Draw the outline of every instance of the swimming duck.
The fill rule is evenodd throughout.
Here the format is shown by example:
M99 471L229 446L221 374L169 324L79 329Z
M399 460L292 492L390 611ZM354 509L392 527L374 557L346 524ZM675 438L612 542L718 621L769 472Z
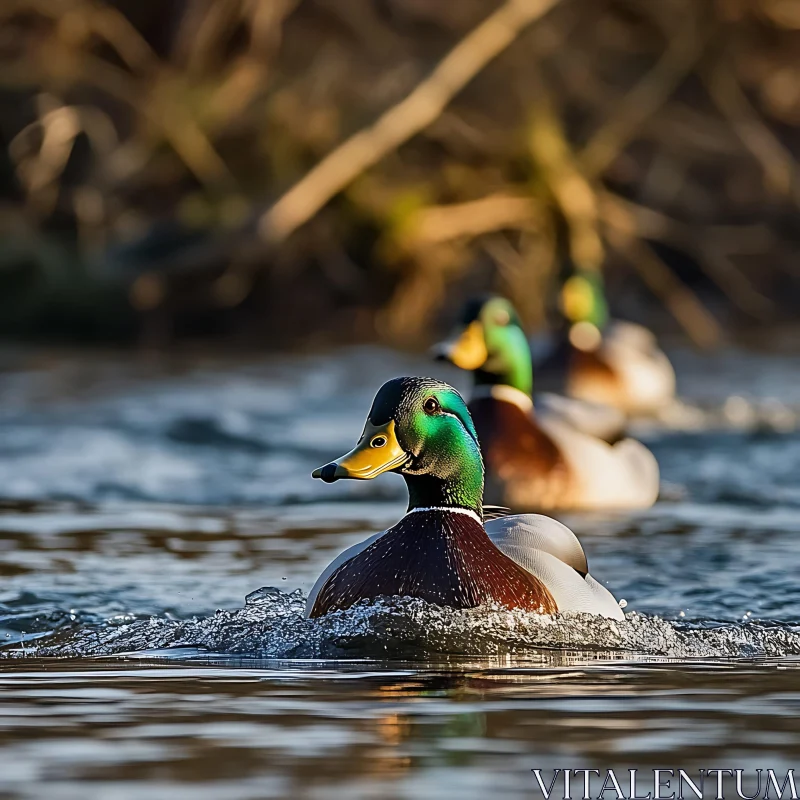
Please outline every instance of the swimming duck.
M552 403L536 411L531 394L533 375L527 339L512 305L500 296L469 303L456 336L436 347L438 354L463 369L472 371L475 385L469 406L481 444L486 470L486 496L488 501L523 510L584 509L628 509L649 507L655 502L659 489L659 472L656 460L647 448L633 439L623 439L611 445L598 435L609 410L584 404L584 414L566 414ZM570 401L561 399L568 409ZM614 419L619 412L609 411Z
M380 596L408 596L455 608L472 608L485 604L549 614L558 611L582 611L622 620L624 615L610 592L589 576L586 557L575 535L559 522L539 515L507 516L485 521L483 498L483 466L477 434L465 401L451 385L427 378L401 377L386 382L377 393L357 446L341 458L314 471L313 476L329 483L341 479L369 480L389 471L403 475L410 495L407 513L397 524L344 551L322 573L309 595L305 614L313 618Z
M565 363L564 390L572 397L603 402L632 415L652 415L669 405L675 397L676 379L674 370L668 358L658 346L654 335L646 328L635 323L609 319L608 307L604 296L602 276L598 271L578 271L568 279L561 290L560 305L569 326Z

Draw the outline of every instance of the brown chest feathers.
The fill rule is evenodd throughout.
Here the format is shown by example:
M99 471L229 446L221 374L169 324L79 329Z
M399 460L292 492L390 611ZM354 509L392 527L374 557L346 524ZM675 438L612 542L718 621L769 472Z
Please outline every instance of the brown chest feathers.
M490 397L475 398L469 405L483 453L486 477L484 497L487 502L510 506L515 509L543 510L569 506L572 500L574 479L565 460L553 441L537 424L534 418L514 404Z
M540 581L498 550L488 537L482 525L468 515L434 510L411 513L364 550L338 568L321 589L310 615L315 618L335 610L348 608L362 599L372 599L381 596L404 596L420 598L434 604L456 608L471 608L490 603L542 613L554 613L557 609L554 599Z

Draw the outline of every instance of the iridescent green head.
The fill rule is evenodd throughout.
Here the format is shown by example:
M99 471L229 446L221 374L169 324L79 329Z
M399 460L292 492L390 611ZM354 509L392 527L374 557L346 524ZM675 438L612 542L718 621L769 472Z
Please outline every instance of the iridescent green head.
M336 461L314 471L313 476L329 482L344 478L371 479L389 470L404 475L410 494L409 508L451 506L469 508L482 514L483 466L476 432L465 402L459 393L448 384L429 378L405 377L391 380L384 384L376 395L359 442L353 450Z
M502 297L492 296L474 300L466 305L458 328L451 337L434 348L435 355L450 361L458 367L473 372L476 385L499 384L508 385L530 395L533 383L531 357L528 341L515 310L509 301Z

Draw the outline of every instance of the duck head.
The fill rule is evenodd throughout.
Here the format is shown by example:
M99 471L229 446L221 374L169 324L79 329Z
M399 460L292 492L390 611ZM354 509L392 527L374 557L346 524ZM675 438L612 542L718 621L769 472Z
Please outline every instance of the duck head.
M340 479L370 480L386 472L394 472L404 475L409 491L409 509L451 506L471 509L482 515L483 467L476 431L465 402L459 393L447 384L430 378L402 377L387 381L376 394L361 436L355 448L337 460L315 470L311 476L330 483Z
M600 345L603 331L608 319L608 308L604 293L602 274L596 270L583 270L575 273L563 284L559 300L561 310L570 325L569 338L574 347L585 352L595 351Z
M472 371L477 385L508 385L530 396L533 382L530 350L527 338L514 308L509 301L502 297L493 296L474 300L467 304L463 312L460 324L450 338L433 347L433 354L438 358L446 360L463 369Z

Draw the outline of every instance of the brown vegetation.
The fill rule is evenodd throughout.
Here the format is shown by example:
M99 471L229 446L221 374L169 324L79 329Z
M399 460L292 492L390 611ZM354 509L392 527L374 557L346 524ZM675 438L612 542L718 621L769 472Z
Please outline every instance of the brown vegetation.
M66 325L103 336L132 332L142 320L151 335L233 329L269 336L330 331L408 341L419 337L444 306L457 304L465 293L491 286L512 296L530 325L542 323L560 270L569 265L605 269L622 302L645 286L698 344L711 345L735 321L764 322L796 314L800 285L797 263L800 174L794 154L800 149L800 3L790 0L302 0L5 0L0 8L0 310L3 330L34 331Z

